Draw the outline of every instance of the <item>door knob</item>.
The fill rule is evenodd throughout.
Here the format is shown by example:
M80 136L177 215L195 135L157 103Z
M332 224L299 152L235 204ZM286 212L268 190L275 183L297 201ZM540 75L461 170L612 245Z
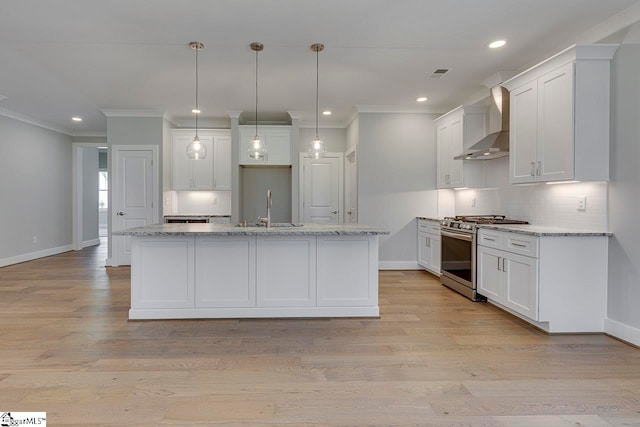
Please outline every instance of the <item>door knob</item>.
M339 211L337 210L333 211L330 212L333 214L338 214Z
M116 213L118 214L116 215L120 216L124 216L125 214L125 213L121 211Z
M352 211L347 211L347 214L350 215L352 214Z

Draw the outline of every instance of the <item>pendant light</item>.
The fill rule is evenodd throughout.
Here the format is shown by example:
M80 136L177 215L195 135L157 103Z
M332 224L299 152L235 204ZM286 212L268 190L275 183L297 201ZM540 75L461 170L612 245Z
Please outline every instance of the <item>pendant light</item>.
M250 48L255 52L255 135L253 140L249 144L247 150L250 158L256 160L260 160L264 159L266 152L266 146L265 142L261 140L258 134L258 52L262 51L265 46L261 43L255 42L250 44Z
M320 43L316 43L311 45L311 50L316 52L316 128L316 132L315 139L309 143L308 150L310 157L318 159L318 158L323 157L327 150L324 142L320 140L318 131L319 111L319 52L324 51L324 45Z
M204 49L204 44L200 42L190 42L189 45L195 52L195 107L192 111L195 115L195 136L192 142L187 147L187 156L193 160L198 160L206 158L207 154L207 150L205 145L201 143L198 134L198 116L200 112L198 104L198 51Z

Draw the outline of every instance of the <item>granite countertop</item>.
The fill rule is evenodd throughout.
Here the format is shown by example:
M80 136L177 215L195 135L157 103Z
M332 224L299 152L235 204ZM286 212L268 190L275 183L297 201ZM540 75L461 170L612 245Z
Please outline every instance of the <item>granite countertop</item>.
M422 220L438 221L439 222L445 218L439 217L424 217L418 216L417 219Z
M203 215L195 214L168 214L163 216L165 217L163 218L180 218L201 217L229 217L232 215L226 214L201 214Z
M282 227L274 226L270 228L253 226L241 227L231 224L189 223L179 223L177 224L156 224L112 232L116 236L183 236L187 235L208 236L258 235L286 235L290 236L295 235L389 235L390 231L359 224L318 224L310 223L298 224L294 227Z
M485 224L477 226L480 229L488 229L537 236L570 236L579 237L610 236L614 233L602 231L587 230L571 229L563 227L547 226L543 226L528 224Z

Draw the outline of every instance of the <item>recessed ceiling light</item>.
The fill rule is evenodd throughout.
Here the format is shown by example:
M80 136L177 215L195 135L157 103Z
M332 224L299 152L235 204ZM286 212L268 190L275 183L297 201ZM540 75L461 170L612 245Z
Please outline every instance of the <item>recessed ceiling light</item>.
M197 109L194 109L193 108L192 113L199 114L201 113L201 110Z
M420 97L415 100L418 102L426 102L428 98L426 97Z
M498 40L489 44L489 47L493 49L501 47L505 45L507 41L503 40Z
M328 116L332 114L332 112L328 110L324 110L326 111L323 111L323 115Z
M82 122L84 120L81 117L75 116L73 118L72 116L72 121L78 122Z

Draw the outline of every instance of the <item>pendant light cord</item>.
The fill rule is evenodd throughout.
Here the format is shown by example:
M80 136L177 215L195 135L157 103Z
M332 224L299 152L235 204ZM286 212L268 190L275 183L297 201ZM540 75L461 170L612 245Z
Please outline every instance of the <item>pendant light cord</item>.
M258 139L258 84L258 50L256 50L255 53L256 56L255 61L255 139Z
M199 113L198 96L199 83L198 68L198 56L199 46L196 45L195 50L196 55L195 56L195 96L196 103L195 108L196 111L195 116L195 133L196 139L198 136L198 117Z
M319 138L318 132L319 112L319 50L316 50L316 140L320 139Z

